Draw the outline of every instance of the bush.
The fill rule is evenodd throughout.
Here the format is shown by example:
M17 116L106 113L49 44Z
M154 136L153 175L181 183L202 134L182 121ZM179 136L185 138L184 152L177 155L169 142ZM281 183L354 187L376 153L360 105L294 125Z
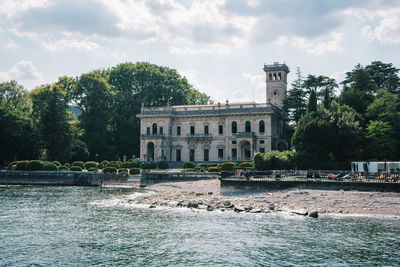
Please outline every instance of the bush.
M55 164L51 162L45 162L44 165L43 170L50 171L56 171L58 170L58 166Z
M201 168L205 169L208 168L208 164L206 163L200 163L195 167L197 168Z
M128 173L128 169L126 168L119 168L118 171L118 173Z
M70 171L80 171L81 173L82 169L80 166L73 166L75 165L71 166Z
M216 163L210 163L209 162L208 167L216 167L219 165Z
M224 171L233 171L235 166L235 163L231 162L226 162L222 164L221 170Z
M120 168L120 164L116 161L111 161L105 166L108 167L115 167L116 169Z
M57 169L60 171L69 171L69 167L65 165L63 166L61 166Z
M219 172L219 168L217 167L209 167L208 170L208 172Z
M68 166L66 167L70 168L70 164L69 163L65 163L64 166Z
M135 162L125 162L121 164L120 167L121 168L125 168L129 169L134 168L138 168L139 166L139 164Z
M189 161L185 161L187 162L184 162L183 169L194 169L195 167L194 163Z
M131 167L130 172L131 175L140 174L140 169L138 168L132 168Z
M85 165L86 169L90 170L88 169L92 168L96 168L97 170L97 163L93 161L89 161L85 163Z
M97 172L98 171L97 167L90 167L86 170L89 172Z
M192 172L196 171L192 168L185 168L180 171L182 172Z
M26 166L28 162L29 161L24 160L26 161L19 161L16 163L15 170L26 170Z
M259 152L254 156L253 160L254 164L256 170L260 171L261 170L266 170L264 162L264 154L263 154Z
M239 164L239 169L246 169L251 168L253 167L251 162L243 162Z
M34 171L39 170L43 170L44 166L44 162L40 160L33 160L26 163L26 170Z
M158 161L158 168L161 169L168 169L169 167L169 166L168 162L164 161L160 161L159 163Z
M115 167L106 167L103 169L103 173L117 173L117 168Z
M141 168L144 169L154 169L158 166L153 162L146 162L142 164Z
M106 166L109 162L110 161L104 160L101 162L100 163L101 165Z
M59 161L52 161L51 163L55 164L58 168L59 166L60 168L61 164Z
M85 169L85 164L81 161L77 161L73 162L71 166L79 166L82 170ZM72 171L72 168L71 169Z

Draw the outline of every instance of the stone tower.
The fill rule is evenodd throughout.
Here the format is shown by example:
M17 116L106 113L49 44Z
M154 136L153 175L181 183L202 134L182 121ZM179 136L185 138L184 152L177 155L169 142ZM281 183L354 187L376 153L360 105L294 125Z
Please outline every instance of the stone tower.
M280 65L279 62L275 62L271 65L265 65L265 63L263 68L266 73L266 102L274 105L280 108L284 107L283 106L283 99L286 94L287 90L287 74L290 72L288 67L285 63Z

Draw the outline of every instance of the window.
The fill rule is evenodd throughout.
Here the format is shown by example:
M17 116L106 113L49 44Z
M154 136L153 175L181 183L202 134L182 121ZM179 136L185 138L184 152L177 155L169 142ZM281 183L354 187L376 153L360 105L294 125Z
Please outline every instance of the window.
M190 149L189 154L189 161L190 161L194 162L195 160L195 150L194 149Z
M219 134L223 134L223 125L219 125L218 129L219 133Z
M269 80L273 80L272 75L273 74L269 73Z
M278 73L278 80L281 80L282 78L282 77L281 73Z
M206 125L204 127L204 134L207 135L209 134L209 127L210 126Z
M152 134L157 134L157 125L155 122L152 126Z
M195 126L190 126L190 134L193 135L195 134Z
M182 150L178 149L176 151L176 161L181 161L181 151Z
M251 125L250 121L246 121L245 124L245 132L251 132Z
M150 134L150 127L147 127L147 132L145 133Z
M259 123L259 131L260 133L264 133L265 131L265 123L262 119Z
M232 124L232 133L237 133L237 125L236 121L233 121Z
M177 136L180 136L181 134L181 126L177 126Z
M223 159L224 156L223 153L224 155L223 151L225 150L221 149L218 149L218 157L219 159Z
M265 153L265 148L260 148L259 151L261 153Z
M236 148L232 148L232 159L236 159L237 157L237 149Z
M264 144L264 140L260 140L260 144Z
M238 141L234 140L233 139L232 144L237 144L237 142Z
M163 133L163 127L160 127L159 132L161 136Z
M204 161L209 161L209 149L204 149Z

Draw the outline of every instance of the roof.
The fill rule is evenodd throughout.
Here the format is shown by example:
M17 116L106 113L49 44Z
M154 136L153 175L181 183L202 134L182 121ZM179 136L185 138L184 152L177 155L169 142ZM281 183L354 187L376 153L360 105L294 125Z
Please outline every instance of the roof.
M281 64L278 63L280 62L274 62L274 64L268 65L264 64L264 66L263 70L266 71L282 71L282 70L288 73L290 72L289 68L285 63Z

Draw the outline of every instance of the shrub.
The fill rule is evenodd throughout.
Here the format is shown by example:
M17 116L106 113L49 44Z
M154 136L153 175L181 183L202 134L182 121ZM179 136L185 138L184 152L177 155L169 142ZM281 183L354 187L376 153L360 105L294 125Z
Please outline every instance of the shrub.
M26 170L34 171L39 170L43 170L44 166L44 165L43 161L39 160L31 160L33 161L29 161L26 165Z
M105 166L108 167L115 167L117 170L120 166L120 164L116 161L111 161Z
M65 163L64 166L67 166L69 169L70 165L69 163Z
M51 162L57 166L57 167L61 166L61 163L58 161L53 161Z
M125 162L121 164L120 167L121 168L126 168L128 169L133 168L137 168L139 167L138 163L134 162Z
M56 171L58 170L58 166L55 164L51 162L45 162L44 165L43 170L50 171Z
M210 163L209 162L208 167L216 167L219 165L216 163Z
M28 162L29 161L24 160L26 161L18 161L16 164L15 170L26 170L26 166Z
M251 162L243 162L239 164L239 169L246 169L251 168L253 167Z
M262 153L258 152L254 157L253 159L254 165L256 170L266 170L264 162L264 155Z
M219 168L217 167L209 167L208 170L208 172L219 172Z
M69 167L65 165L63 166L61 166L57 169L60 171L69 171Z
M158 161L158 168L161 169L168 169L169 167L169 166L168 162L164 161L160 161L159 163Z
M85 165L86 169L90 170L88 169L92 168L96 168L97 170L97 163L93 161L89 161L85 163Z
M117 172L117 168L115 167L106 167L103 169L103 173L115 173Z
M73 166L75 165L71 166L70 171L82 171L82 168L79 166Z
M189 161L185 161L187 162L184 162L183 169L194 169L195 167L194 163Z
M119 168L118 171L118 173L128 173L128 169L126 168Z
M235 166L236 165L232 162L226 162L222 164L221 170L224 171L233 171L233 170Z
M92 172L97 172L98 171L97 167L89 167L87 170L87 171Z
M101 162L100 163L101 165L106 166L109 162L110 161L104 160Z
M144 169L155 169L157 167L155 163L153 162L146 162L142 164L141 168Z
M192 168L185 168L180 171L182 172L192 172L196 171Z
M138 168L132 168L131 167L130 172L131 175L140 174L140 169Z
M73 162L71 166L79 166L82 170L85 169L85 164L81 161L77 161ZM71 169L72 171L72 168Z
M200 163L195 167L198 168L207 168L208 166L208 164L206 163Z

